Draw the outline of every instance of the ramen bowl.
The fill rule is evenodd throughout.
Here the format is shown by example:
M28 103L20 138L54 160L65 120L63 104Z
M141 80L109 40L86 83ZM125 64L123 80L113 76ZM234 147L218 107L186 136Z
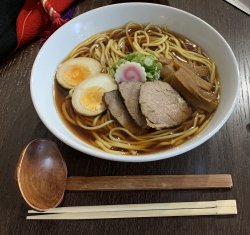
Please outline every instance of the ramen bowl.
M37 56L32 69L30 86L32 99L35 108L41 120L54 135L66 144L83 153L96 157L114 161L133 162L144 162L164 159L179 155L191 150L205 142L215 134L223 125L228 119L234 108L239 88L239 73L237 63L234 55L230 47L223 37L213 28L208 24L199 18L187 12L171 7L161 5L146 3L126 3L122 4L111 5L95 9L85 13L73 19L55 32L47 41L41 49ZM150 23L162 26L166 25L170 30L183 35L195 42L203 48L214 61L217 67L221 87L220 96L220 103L214 115L208 125L198 134L178 146L157 152L143 155L121 155L108 153L94 147L80 139L72 132L68 128L61 119L57 111L54 100L54 79L58 64L63 60L74 47L85 39L99 32L103 32L123 25L131 21L145 24Z

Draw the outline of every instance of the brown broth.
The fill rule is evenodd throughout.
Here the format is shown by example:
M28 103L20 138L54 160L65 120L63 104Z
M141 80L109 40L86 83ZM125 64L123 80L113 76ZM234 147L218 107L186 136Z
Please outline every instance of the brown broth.
M90 141L88 140L94 139L92 134L88 130L84 130L78 126L72 124L66 120L63 114L62 109L62 105L65 98L68 94L68 90L60 86L56 80L55 78L54 87L54 99L57 111L59 113L60 117L63 122L72 133L85 142L89 143L90 145Z
M94 138L92 134L92 131L83 129L80 127L72 124L66 120L63 114L62 109L62 104L65 98L68 94L69 90L65 89L66 88L61 87L55 79L54 86L54 93L55 103L56 107L61 119L63 122L71 132L83 141L88 143L91 144L90 140L94 141ZM179 39L181 39L185 46L188 50L196 52L200 52L207 57L208 57L206 53L202 50L200 46L184 36L178 33L177 33L170 31L171 35L172 34ZM158 152L164 149L171 148L166 146L165 147L151 148L150 153L153 153ZM105 129L96 131L96 133L103 133L108 130ZM132 50L129 44L127 45L126 46L127 50L132 52ZM175 54L176 58L182 61L184 60L181 58L177 58L179 57L177 53ZM114 34L113 38L117 38ZM140 155L145 153L139 153ZM216 76L218 75L216 72ZM117 35L120 36L122 35ZM208 114L207 117L209 116Z

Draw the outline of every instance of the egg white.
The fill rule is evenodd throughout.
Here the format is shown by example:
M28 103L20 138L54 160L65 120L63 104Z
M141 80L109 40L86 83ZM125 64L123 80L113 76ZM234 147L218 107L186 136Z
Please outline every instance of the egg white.
M85 57L76 57L78 58L74 58L70 59L63 63L59 65L57 69L56 78L59 84L65 88L70 89L72 89L75 85L72 84L72 81L69 80L73 78L69 76L68 70L72 69L74 67L78 67L81 69L87 68L86 69L89 73L89 75L87 77L83 76L81 80L83 80L92 75L100 73L102 68L101 69L101 64L96 60L91 58ZM73 73L72 76L74 76Z
M104 99L101 99L94 109L90 110L88 107L88 105L81 102L83 94L89 89L87 88L94 88L92 87L99 88L103 91L103 93L111 91L117 89L117 85L114 79L111 78L108 74L100 73L95 75L94 75L81 82L77 87L75 87L72 93L72 104L75 110L79 113L86 116L95 116L101 113L106 110L106 106L103 100Z

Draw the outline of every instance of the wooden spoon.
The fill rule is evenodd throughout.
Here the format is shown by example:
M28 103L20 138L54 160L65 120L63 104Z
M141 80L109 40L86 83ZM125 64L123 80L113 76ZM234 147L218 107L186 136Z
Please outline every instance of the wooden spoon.
M39 211L45 211L58 205L59 205L63 198L65 190L98 191L111 190L158 190L187 189L229 188L232 188L232 182L231 175L157 175L135 176L113 176L91 177L67 177L67 168L64 160L56 144L50 140L42 139L38 139L29 143L22 152L17 167L17 180L20 191L24 199L28 204L32 208Z

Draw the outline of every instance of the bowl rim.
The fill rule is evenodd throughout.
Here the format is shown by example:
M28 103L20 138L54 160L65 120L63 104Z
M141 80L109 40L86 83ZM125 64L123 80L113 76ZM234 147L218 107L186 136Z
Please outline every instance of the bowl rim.
M240 86L239 75L239 69L237 61L233 52L227 41L226 41L218 31L209 24L200 18L188 12L174 7L158 4L152 3L132 2L127 2L99 7L83 13L70 20L66 25L73 24L79 20L83 15L92 14L93 12L102 10L108 8L119 8L125 5L133 7L135 6L159 7L173 10L190 16L204 24L211 30L222 40L230 54L233 60L234 65L236 69L237 77L237 86L235 96L232 104L227 112L227 114L216 126L210 133L197 140L193 143L186 146L180 145L177 149L176 147L171 149L171 153L167 153L168 150L165 150L154 153L136 156L132 155L122 155L107 153L103 151L98 149L94 150L83 146L80 146L69 138L67 139L66 137L56 130L53 127L47 120L39 108L36 101L35 95L33 91L33 87L35 76L34 71L40 57L43 52L43 46L39 51L34 62L31 73L30 86L30 91L33 104L37 113L39 117L43 123L49 130L54 135L63 142L69 146L85 154L86 154L103 159L122 162L147 162L161 160L169 158L180 155L193 149L202 144L209 139L216 133L218 132L228 119L232 113L235 107L237 99L239 95ZM62 31L64 26L60 27L47 41L52 41L55 36ZM66 127L70 133L71 131ZM58 113L58 117L60 118Z

